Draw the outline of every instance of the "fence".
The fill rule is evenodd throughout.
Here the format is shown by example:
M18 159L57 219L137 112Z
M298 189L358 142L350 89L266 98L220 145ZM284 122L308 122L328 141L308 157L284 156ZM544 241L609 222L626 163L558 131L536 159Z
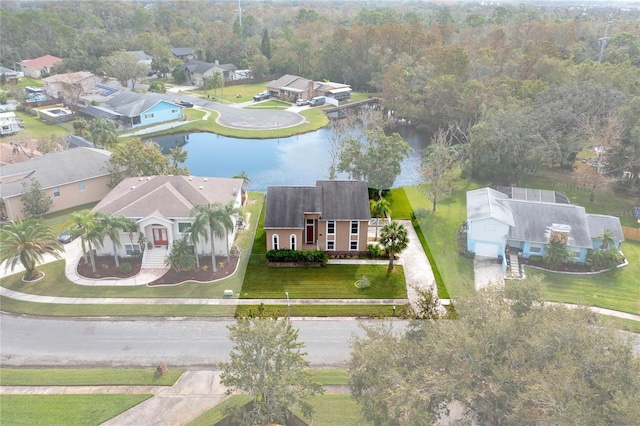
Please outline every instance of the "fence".
M622 228L623 230L623 234L626 240L636 241L640 241L640 229L623 226Z

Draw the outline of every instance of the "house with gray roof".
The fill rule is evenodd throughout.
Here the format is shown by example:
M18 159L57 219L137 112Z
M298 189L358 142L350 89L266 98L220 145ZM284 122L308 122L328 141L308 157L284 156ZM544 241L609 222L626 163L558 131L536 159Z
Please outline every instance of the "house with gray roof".
M138 59L138 63L141 63L146 65L151 66L153 58L149 55L143 51L128 51L124 52L130 54L134 56Z
M124 91L117 94L98 106L88 106L78 110L80 115L90 120L96 118L111 120L115 122L120 129L127 129L163 123L174 120L178 120L182 118L182 107L159 96L151 93L145 94L141 94L131 91Z
M335 99L337 101L345 101L350 99L352 89L349 85L345 84L330 82L320 82L307 79L303 77L286 74L281 77L268 83L267 90L271 96L294 101L301 99L311 100L313 97L323 96Z
M363 181L329 180L316 182L316 186L275 186L267 189L264 228L266 233L268 250L277 249L342 251L366 251L370 212L367 183Z
M195 55L191 47L178 47L176 48L171 48L171 51L175 58L179 59L185 62L195 59Z
M190 60L183 65L182 69L184 72L187 83L195 86L204 87L204 77L213 77L216 72L221 72L224 82L234 80L233 74L238 68L233 64L220 64L217 60L213 63L202 62L194 60Z
M110 192L108 186L110 175L106 168L111 152L100 149L80 147L62 151L52 152L30 160L12 164L3 165L0 171L0 193L3 205L2 215L10 220L20 219L24 217L22 199L24 192L23 184L29 185L32 179L38 182L45 192L52 199L53 204L49 212L54 212L99 201Z
M624 238L619 218L605 215L587 214L584 207L571 204L565 195L554 191L525 188L501 188L497 191L488 187L467 192L467 249L477 256L501 259L506 270L507 264L506 253L514 254L525 259L531 256L544 256L551 241L562 240L573 255L573 261L577 263L585 263L588 251L599 247L598 237L606 230L612 232L615 238L615 246L619 247Z
M241 206L242 179L209 177L181 176L152 176L125 178L94 207L92 211L115 215L123 215L138 224L139 231L150 244L156 256L163 260L172 247L173 242L188 234L194 219L190 214L194 206L216 203L226 204L232 202L236 208ZM128 233L123 233L120 239L123 244L119 249L118 256L129 256L143 251L137 235L132 241ZM233 243L236 233L235 228L222 237L216 237L214 244L217 255L225 254ZM210 253L210 243L202 238L196 249L198 253ZM107 238L102 247L97 249L99 254L112 254L112 242Z

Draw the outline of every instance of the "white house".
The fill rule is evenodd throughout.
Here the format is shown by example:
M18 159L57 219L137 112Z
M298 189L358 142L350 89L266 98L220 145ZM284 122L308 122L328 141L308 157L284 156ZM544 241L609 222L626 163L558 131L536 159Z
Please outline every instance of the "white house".
M4 112L0 114L0 135L7 135L14 134L21 130L20 124L18 118L14 112Z

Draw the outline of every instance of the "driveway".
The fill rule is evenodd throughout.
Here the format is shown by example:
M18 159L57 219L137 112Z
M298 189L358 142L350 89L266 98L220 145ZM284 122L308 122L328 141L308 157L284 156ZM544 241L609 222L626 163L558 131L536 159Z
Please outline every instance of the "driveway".
M491 286L504 287L504 275L501 264L499 263L497 259L477 256L474 259L474 275L475 289L478 290Z

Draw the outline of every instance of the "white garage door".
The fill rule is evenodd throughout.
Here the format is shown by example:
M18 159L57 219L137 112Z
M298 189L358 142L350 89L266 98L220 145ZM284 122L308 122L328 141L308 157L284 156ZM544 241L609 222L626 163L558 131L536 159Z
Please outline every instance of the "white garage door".
M497 258L499 254L499 245L491 243L481 243L479 242L475 244L475 252L476 256L486 257Z

